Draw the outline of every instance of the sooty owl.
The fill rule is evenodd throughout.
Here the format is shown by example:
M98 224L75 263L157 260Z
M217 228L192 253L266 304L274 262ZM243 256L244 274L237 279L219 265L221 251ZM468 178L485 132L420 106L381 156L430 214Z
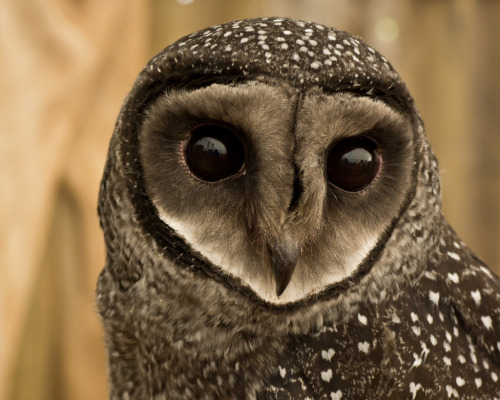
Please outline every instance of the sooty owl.
M238 21L197 32L174 43L150 61L138 78L121 111L112 139L100 193L99 210L107 248L107 262L98 282L98 308L104 324L109 360L112 399L500 399L500 279L461 242L441 214L438 167L425 135L423 125L408 90L387 60L357 37L317 24L282 18L263 18Z

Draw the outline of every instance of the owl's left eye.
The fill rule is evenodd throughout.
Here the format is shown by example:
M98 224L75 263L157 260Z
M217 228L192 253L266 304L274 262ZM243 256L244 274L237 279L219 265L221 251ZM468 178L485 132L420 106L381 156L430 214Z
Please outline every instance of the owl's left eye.
M245 153L243 144L236 134L228 127L224 125L215 123L209 123L195 127L191 132L191 136L187 140L185 146L185 160L188 167L195 176L202 180L210 182L215 182L236 174L241 171L245 160Z
M369 185L375 178L380 168L381 160L376 143L371 139L363 136L346 139L334 145L329 151L327 158L327 166L326 171L329 182L341 189L350 192L356 192L360 191Z

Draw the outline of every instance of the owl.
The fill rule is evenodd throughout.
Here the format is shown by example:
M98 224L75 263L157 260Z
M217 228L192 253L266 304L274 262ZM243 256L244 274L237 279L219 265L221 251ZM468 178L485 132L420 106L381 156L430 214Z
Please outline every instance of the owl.
M458 237L441 213L439 168L425 135L424 126L408 90L389 62L360 39L347 33L318 24L285 18L262 18L236 21L206 29L180 39L153 58L140 74L120 112L110 146L99 197L99 213L107 250L106 264L97 282L97 307L103 323L109 360L110 399L256 399L260 400L309 399L500 399L500 280Z

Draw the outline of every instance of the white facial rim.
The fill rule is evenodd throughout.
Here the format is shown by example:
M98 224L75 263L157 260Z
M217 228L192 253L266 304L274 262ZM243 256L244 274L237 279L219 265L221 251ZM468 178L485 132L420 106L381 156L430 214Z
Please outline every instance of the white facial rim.
M375 236L360 235L366 238L363 244L359 246L357 250L346 262L343 266L335 265L323 266L322 270L329 272L318 279L312 280L303 279L295 272L285 292L279 298L276 294L275 281L251 274L249 266L245 265L237 256L224 254L209 244L204 243L197 238L197 226L186 221L182 222L168 215L160 210L160 219L176 231L194 251L199 253L223 273L238 278L246 285L254 291L259 298L271 304L282 305L299 301L324 290L330 285L341 282L349 277L357 270L371 250L375 247L377 240Z

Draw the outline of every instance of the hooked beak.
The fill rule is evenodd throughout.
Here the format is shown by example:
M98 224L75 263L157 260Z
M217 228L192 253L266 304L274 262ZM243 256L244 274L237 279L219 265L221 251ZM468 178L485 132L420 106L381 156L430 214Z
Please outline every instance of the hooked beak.
M269 246L272 266L274 272L276 285L276 295L279 297L286 289L291 279L296 266L299 254L299 247L296 242L285 236L284 240L278 243L274 246Z

